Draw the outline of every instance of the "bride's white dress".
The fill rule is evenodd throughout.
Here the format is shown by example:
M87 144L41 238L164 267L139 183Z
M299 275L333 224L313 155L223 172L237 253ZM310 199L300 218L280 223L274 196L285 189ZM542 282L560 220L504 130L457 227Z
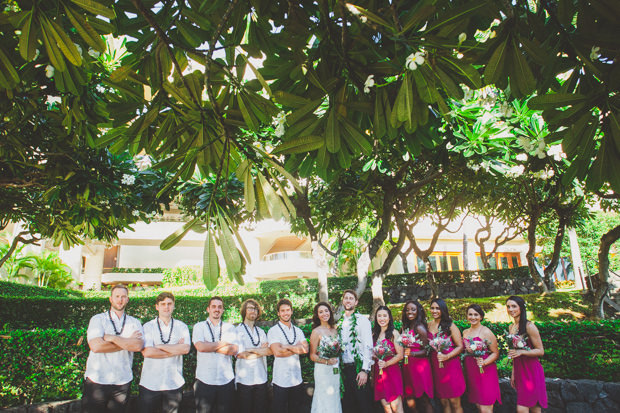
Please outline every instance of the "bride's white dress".
M340 373L339 364L331 365L315 363L314 372L314 377L315 387L312 402L311 413L342 413L340 393ZM338 373L334 373L334 368L339 368Z

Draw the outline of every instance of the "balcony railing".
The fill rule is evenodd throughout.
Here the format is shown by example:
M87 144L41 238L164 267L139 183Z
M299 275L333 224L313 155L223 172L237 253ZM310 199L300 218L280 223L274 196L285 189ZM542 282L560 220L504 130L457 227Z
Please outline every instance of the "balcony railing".
M278 261L282 260L303 259L313 259L311 252L307 251L286 251L280 252L275 253L267 254L260 260L262 261Z

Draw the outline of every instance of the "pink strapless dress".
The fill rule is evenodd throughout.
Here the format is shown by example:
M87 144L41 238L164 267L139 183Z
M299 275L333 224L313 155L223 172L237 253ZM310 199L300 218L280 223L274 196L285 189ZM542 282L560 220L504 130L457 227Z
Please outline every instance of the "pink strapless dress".
M501 405L501 398L497 368L495 363L483 367L483 373L480 373L480 369L476 362L476 358L467 356L464 362L466 372L467 380L468 398L469 402L485 406L494 405L497 400ZM474 337L471 341L483 341L478 337ZM489 358L490 354L486 354L483 359Z
M462 367L460 361L460 357L455 357L443 362L443 367L439 369L439 363L437 357L437 352L431 351L431 363L433 371L434 392L437 397L441 399L446 399L459 397L463 395L466 387ZM447 354L455 348L453 343L446 352ZM435 336L429 331L429 340Z
M433 389L433 378L431 366L428 357L418 357L408 356L408 364L403 364L402 370L404 385L404 393L406 397L420 398L425 392L431 400L434 396ZM416 343L411 349L411 353L416 352L421 350L421 345Z
M543 408L547 408L547 395L545 379L543 367L537 357L528 357L523 355L513 360L513 366L514 378L517 396L517 404L522 406L531 407L539 405ZM530 348L533 347L530 340L528 338L527 343Z
M378 363L375 362L373 369L374 369L374 399L378 401L382 399L389 403L395 400L403 394L403 383L401 371L399 364L397 363L383 369L383 374L379 373ZM383 342L387 342L392 351L396 354L396 350L393 342L384 338ZM384 360L387 361L392 358Z

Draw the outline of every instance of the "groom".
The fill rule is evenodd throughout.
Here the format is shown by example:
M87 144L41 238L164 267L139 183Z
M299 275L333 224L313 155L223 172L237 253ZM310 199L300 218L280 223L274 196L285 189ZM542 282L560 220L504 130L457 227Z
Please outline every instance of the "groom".
M343 364L342 377L344 386L343 413L372 413L371 383L369 384L369 374L372 363L372 349L373 345L371 325L368 318L355 312L358 301L357 292L348 289L343 292L342 302L345 312L339 323L338 329L342 340L343 349L342 360Z

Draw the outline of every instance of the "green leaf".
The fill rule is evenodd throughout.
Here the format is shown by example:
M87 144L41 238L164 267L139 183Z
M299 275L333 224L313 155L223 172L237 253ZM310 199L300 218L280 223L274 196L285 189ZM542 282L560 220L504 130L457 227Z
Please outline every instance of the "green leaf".
M507 46L508 39L506 39L500 43L495 49L485 68L483 76L486 85L492 85L496 83L499 77L502 73L503 68L505 59L505 50Z
M91 12L95 15L100 15L108 18L109 19L114 19L116 16L113 10L95 1L89 0L71 0L73 3L87 11Z
M442 26L456 22L461 20L465 18L470 14L472 14L480 9L489 7L490 3L483 1L478 0L474 0L455 8L447 12L440 15L442 17L439 21L434 22L428 27L426 28L425 32L429 33L438 28Z
M347 141L351 147L351 142L360 149L363 154L369 156L372 152L372 147L366 137L367 135L363 134L357 127L346 118L342 118L342 122L341 122L344 126L344 130L349 138Z
M227 222L226 222L219 213L217 217L220 229L220 247L226 266L227 272L231 275L240 271L241 269L241 260L231 231Z
M237 101L243 118L249 129L257 133L259 128L259 123L254 114L249 111L244 101L242 93L237 93Z
M65 33L63 28L54 21L45 21L48 25L48 30L52 35L60 49L69 62L75 66L80 66L82 63L82 58L80 54L75 45L66 33Z
M381 92L376 94L375 99L375 104L373 118L373 124L375 136L378 140L385 136L387 129L386 125L387 121L383 104L383 98Z
M217 286L220 272L219 261L216 251L216 245L211 231L207 231L203 254L203 281L207 289L212 290Z
M267 207L272 218L276 220L282 218L283 214L288 215L288 212L283 211L282 204L278 196L275 191L271 185L261 173L257 174L260 186L266 202Z
M359 6L348 3L347 6L354 8L360 13L365 16L369 20L373 22L381 25L394 31L394 27L387 21L381 17L370 11Z
M244 184L244 191L245 207L248 212L254 211L256 202L254 183L250 171L250 167L244 174L243 180Z
M572 105L585 101L589 97L578 93L556 93L554 94L548 94L531 98L527 103L528 108L535 110L543 110Z
M34 57L36 53L37 45L37 33L36 26L33 27L33 12L29 12L28 16L25 20L23 25L21 28L21 33L19 41L19 52L23 59L27 61L31 61Z
M320 136L312 135L302 136L285 142L274 149L273 154L284 153L288 154L309 152L317 149L323 146L325 143L324 137Z
M441 61L445 62L450 69L450 70L454 72L466 80L469 87L474 89L478 89L482 87L482 83L480 75L476 69L472 65L462 62L455 58L445 56L441 56Z
M167 250L171 248L183 239L186 234L195 226L204 223L198 218L193 218L163 240L160 245L160 250Z
M335 153L340 150L340 132L338 123L336 110L334 106L329 111L325 133L326 137L326 145L328 152Z
M64 6L67 16L80 35L89 46L93 48L93 49L102 53L105 52L106 45L103 39L87 21L79 14L66 5Z
M301 192L303 192L303 190L301 186L295 177L288 171L283 167L268 157L264 158L268 164L272 167L274 168L288 180L295 188Z
M289 125L293 125L307 114L312 112L324 101L323 97L316 99L311 101L307 103L302 107L296 110L287 117L287 122Z
M617 151L620 152L620 113L611 111L609 116L610 122L611 135L612 135Z

